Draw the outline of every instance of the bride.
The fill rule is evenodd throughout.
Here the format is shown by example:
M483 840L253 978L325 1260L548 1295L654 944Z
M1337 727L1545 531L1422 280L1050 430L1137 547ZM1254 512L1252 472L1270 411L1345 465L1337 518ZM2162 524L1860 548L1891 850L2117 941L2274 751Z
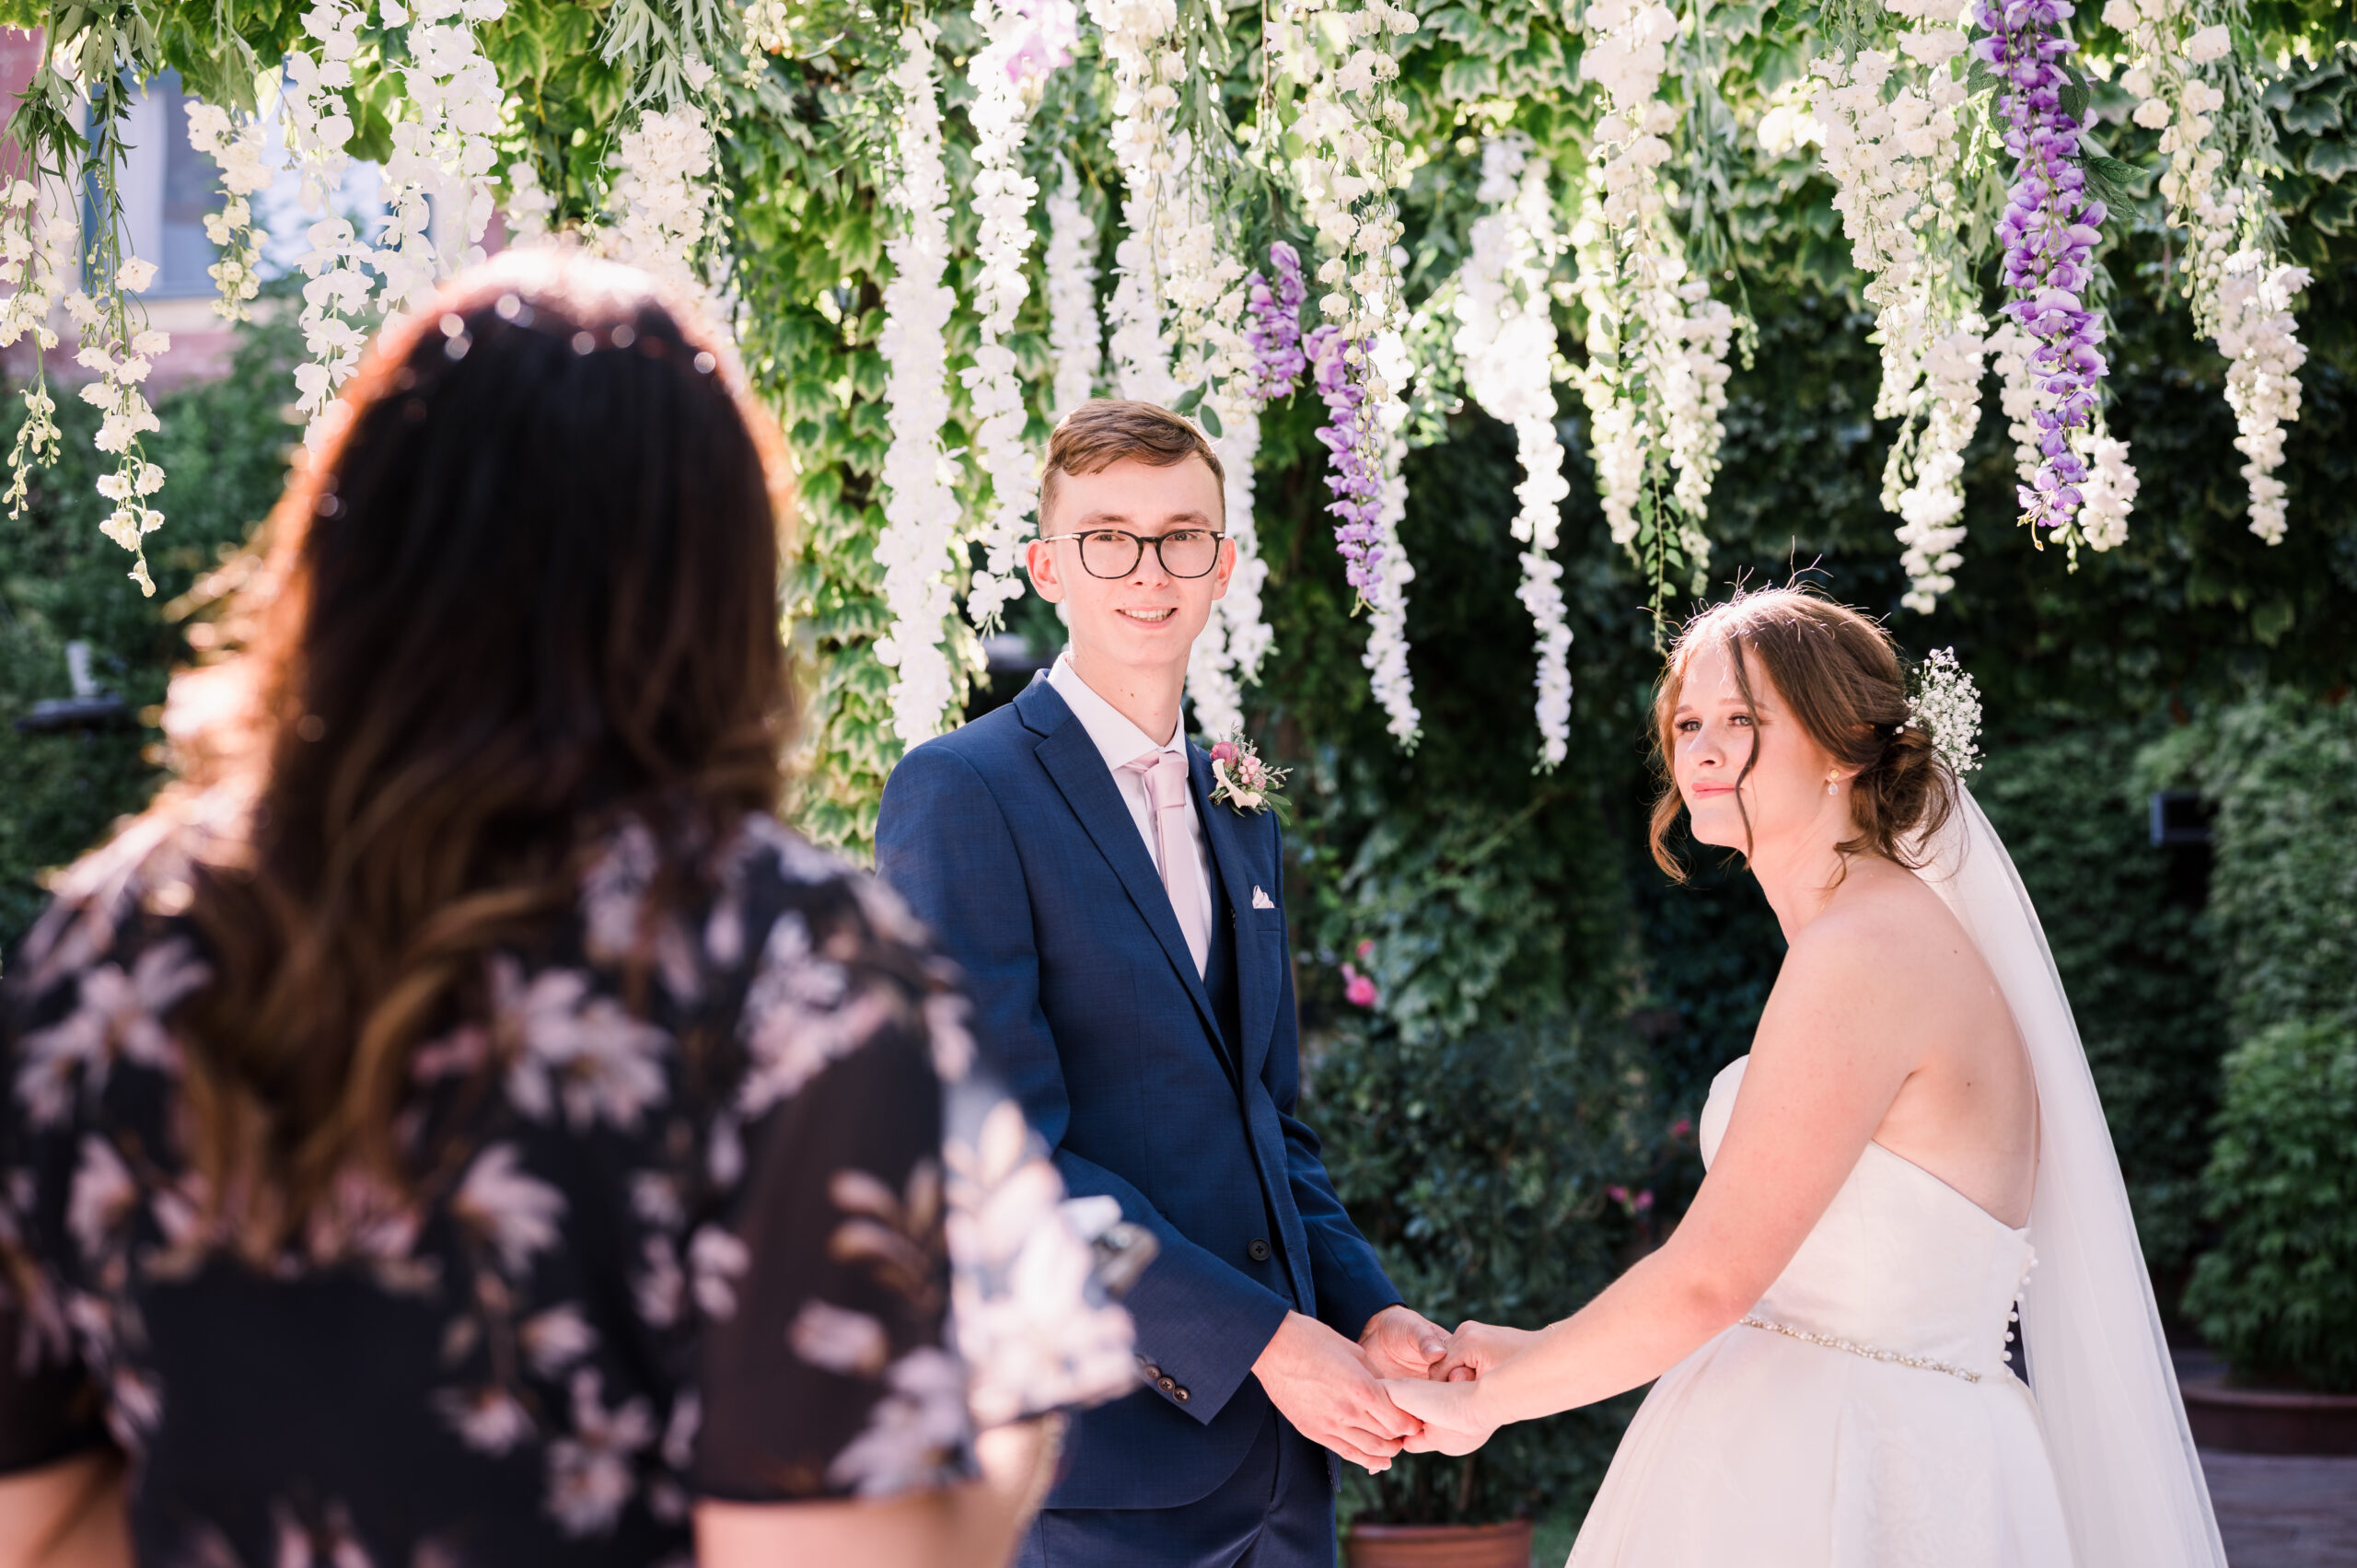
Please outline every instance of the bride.
M1387 1382L1395 1402L1427 1423L1414 1448L1467 1453L1501 1424L1568 1410L1655 1380L1585 1519L1570 1568L2223 1567L2223 1555L2181 1408L2109 1137L2041 931L2002 845L1943 754L1968 751L1935 701L1912 713L1892 640L1865 616L1796 589L1738 596L1691 621L1671 656L1655 709L1670 784L1653 814L1653 853L1678 876L1662 841L1682 808L1698 841L1743 852L1790 944L1748 1055L1718 1074L1700 1123L1708 1177L1672 1237L1577 1313L1538 1332L1471 1323L1459 1329L1443 1382ZM2018 1326L2028 1384L2006 1365Z

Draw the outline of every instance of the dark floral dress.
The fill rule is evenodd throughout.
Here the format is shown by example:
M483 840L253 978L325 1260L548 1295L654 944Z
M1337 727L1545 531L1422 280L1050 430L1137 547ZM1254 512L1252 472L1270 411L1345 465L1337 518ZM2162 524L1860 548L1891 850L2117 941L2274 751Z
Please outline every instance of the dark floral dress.
M1117 1393L1134 1379L1128 1318L1096 1291L1089 1238L1109 1218L1069 1204L1014 1106L975 1074L963 1002L896 899L764 817L700 858L702 901L656 918L646 897L661 865L654 835L629 824L593 860L576 914L538 951L499 952L488 961L482 1014L418 1049L398 1131L415 1177L405 1191L350 1178L269 1271L238 1260L221 1243L221 1212L189 1159L174 1007L208 981L203 947L125 852L102 852L78 867L7 972L0 1063L0 1473L37 1466L110 1442L133 1458L132 1525L143 1562L377 1568L688 1561L691 1501L882 1497L970 1475L974 1425Z

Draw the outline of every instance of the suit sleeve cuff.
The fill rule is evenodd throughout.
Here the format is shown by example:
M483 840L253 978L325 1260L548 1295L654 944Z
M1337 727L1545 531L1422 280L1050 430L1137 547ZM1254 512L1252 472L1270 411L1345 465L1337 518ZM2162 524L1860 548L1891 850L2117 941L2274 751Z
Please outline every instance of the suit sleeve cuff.
M1165 1249L1123 1298L1137 1325L1136 1349L1153 1390L1202 1424L1213 1420L1242 1383L1292 1307L1282 1297L1190 1243L1165 1240Z

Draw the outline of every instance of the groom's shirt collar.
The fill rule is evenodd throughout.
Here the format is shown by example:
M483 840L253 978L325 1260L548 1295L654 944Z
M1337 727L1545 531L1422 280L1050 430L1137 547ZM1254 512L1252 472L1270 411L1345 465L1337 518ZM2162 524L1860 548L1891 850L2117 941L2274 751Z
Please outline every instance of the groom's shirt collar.
M1119 772L1128 763L1151 751L1172 751L1186 759L1183 726L1176 726L1168 743L1157 743L1088 685L1073 666L1069 651L1061 653L1051 668L1048 681L1083 726L1109 769Z
M1143 840L1158 876L1162 874L1160 842L1144 778L1126 764L1151 751L1168 751L1189 760L1183 724L1175 727L1169 742L1158 744L1085 682L1072 664L1068 651L1060 655L1049 673L1048 681L1083 726L1107 766ZM1213 908L1217 911L1216 882L1199 808L1190 788L1187 812L1189 837L1202 869L1205 887L1214 889Z

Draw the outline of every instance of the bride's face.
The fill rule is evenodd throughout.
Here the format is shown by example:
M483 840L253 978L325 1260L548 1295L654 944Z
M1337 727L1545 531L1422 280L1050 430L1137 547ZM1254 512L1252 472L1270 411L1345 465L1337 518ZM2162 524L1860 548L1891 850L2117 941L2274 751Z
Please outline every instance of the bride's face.
M1699 648L1689 664L1671 720L1673 775L1698 842L1742 851L1756 860L1764 845L1824 826L1829 813L1845 815L1846 801L1828 793L1828 782L1840 776L1829 756L1805 733L1756 659L1746 666L1752 697L1747 701L1727 645L1721 643Z

